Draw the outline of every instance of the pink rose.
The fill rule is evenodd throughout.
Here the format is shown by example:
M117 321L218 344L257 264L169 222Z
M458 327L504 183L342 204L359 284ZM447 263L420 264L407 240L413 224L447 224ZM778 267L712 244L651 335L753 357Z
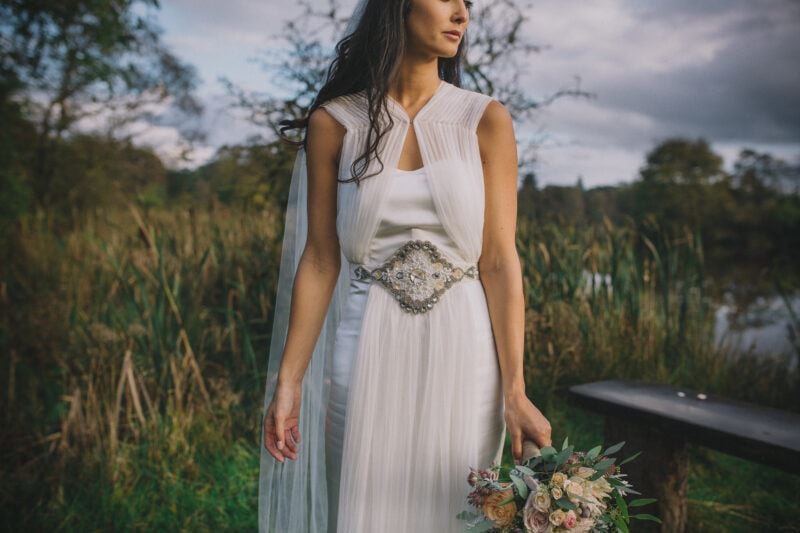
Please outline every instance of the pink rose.
M565 528L570 529L575 526L577 521L577 517L574 510L568 510L565 515L565 517L562 524Z
M580 461L581 457L578 454L573 452L569 457L566 462L566 464L574 464Z

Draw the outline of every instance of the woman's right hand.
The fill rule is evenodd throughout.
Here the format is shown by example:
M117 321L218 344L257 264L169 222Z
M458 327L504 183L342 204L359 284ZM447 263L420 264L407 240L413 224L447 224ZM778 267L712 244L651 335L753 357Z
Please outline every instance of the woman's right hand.
M301 401L302 385L288 385L279 383L276 389L263 421L264 425L264 444L268 452L280 462L284 462L285 457L296 460L301 439L299 431L299 417Z

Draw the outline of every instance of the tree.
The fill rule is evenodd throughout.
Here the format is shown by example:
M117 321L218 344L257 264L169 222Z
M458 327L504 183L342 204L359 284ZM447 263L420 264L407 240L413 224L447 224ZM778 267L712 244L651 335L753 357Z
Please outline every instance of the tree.
M692 185L701 184L708 184L724 179L723 161L722 157L712 151L708 143L705 139L700 138L693 141L681 138L674 138L663 141L647 154L645 166L640 169L640 174L643 181L647 183L686 184Z
M733 186L753 197L761 199L770 196L770 192L792 192L797 193L800 182L800 166L794 166L781 159L777 158L766 152L758 152L754 149L746 148L740 151L738 158L734 165L732 177Z
M0 5L0 101L19 101L24 116L35 123L37 135L29 164L34 199L42 207L49 207L67 192L54 184L57 167L55 151L60 142L73 131L80 120L102 117L109 137L118 132L122 126L137 120L155 121L152 105L168 103L184 115L197 115L202 109L191 93L197 83L194 69L182 63L160 43L160 30L150 18L136 14L140 8L158 8L158 0L4 0ZM197 130L183 130L185 138L190 142L202 136Z

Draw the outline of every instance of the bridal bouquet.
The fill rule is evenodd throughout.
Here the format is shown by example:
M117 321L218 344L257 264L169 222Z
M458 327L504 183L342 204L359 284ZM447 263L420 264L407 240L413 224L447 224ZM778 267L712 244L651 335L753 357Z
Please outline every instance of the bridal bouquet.
M611 455L620 450L624 440L601 451L602 447L598 446L586 452L573 450L566 438L560 451L548 446L539 450L531 441L525 441L523 448L523 460L518 464L508 466L495 464L485 469L471 469L467 480L474 489L467 498L469 504L480 512L463 511L456 516L466 521L466 532L519 533L551 533L628 532L631 518L651 520L661 523L659 518L646 513L630 514L628 509L654 502L655 498L639 498L626 503L623 497L628 493L638 494L624 478L619 466L639 456L640 451L618 463Z

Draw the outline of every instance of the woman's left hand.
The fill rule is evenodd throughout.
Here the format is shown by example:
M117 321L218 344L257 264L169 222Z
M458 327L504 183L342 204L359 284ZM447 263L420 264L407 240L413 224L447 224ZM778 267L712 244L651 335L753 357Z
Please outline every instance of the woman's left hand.
M515 460L520 461L522 454L522 446L523 440L531 440L540 448L547 446L552 446L551 433L551 425L541 412L523 393L505 397L505 412L504 417L511 440L512 446L512 454Z

